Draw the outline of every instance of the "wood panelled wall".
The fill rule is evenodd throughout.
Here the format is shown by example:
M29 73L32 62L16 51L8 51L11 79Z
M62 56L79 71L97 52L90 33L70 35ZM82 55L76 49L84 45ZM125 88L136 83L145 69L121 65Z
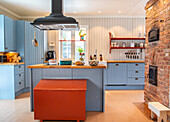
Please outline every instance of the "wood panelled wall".
M105 60L127 60L125 54L128 50L117 50L119 49L112 50L112 52L113 53L109 54L109 37L108 32L114 32L116 36L121 37L138 37L140 31L142 34L142 36L144 36L145 28L145 19L143 18L77 18L77 20L80 24L81 25L88 25L88 49L88 55L94 54L97 48L98 58L101 53L103 55ZM58 43L59 35L57 31L52 31L48 32L48 40L49 42L54 41L56 41L56 47L58 48L55 48L57 55L56 55L58 60L59 58L58 56L59 52ZM142 56L142 60L144 60L145 55L145 51L143 51ZM131 60L133 59L128 59Z
M139 31L141 31L142 35L143 36L144 36L145 24L145 19L143 18L78 18L77 20L80 24L81 25L88 25L89 27L88 36L89 34L89 54L94 54L96 49L97 49L98 55L99 57L99 54L103 54L104 58L107 60L124 60L126 59L124 53L128 50L112 50L112 52L113 53L109 54L109 37L108 32L114 32L116 36L121 37L138 37L139 35Z

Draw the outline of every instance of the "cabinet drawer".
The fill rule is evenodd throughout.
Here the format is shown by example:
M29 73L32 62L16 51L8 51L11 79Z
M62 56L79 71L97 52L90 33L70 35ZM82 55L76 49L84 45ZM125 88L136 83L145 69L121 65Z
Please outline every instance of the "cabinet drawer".
M143 63L129 63L128 66L128 70L145 70L145 64Z
M19 74L15 75L15 84L17 84L19 82L24 81L24 73Z
M144 85L144 79L146 78L139 78L135 77L137 78L133 77L135 78L128 78L127 83L127 85Z
M15 67L14 71L15 69L15 74L19 74L24 72L24 65L19 65L15 66Z
M15 84L15 92L17 92L23 89L24 87L24 81L21 81Z
M144 77L144 72L146 71L142 70L129 70L128 73L128 77Z

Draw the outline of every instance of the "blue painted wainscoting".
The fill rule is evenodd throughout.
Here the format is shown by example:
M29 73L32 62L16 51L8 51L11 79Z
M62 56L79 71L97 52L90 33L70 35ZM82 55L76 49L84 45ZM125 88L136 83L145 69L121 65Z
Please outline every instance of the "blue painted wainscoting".
M38 42L39 46L40 47L34 47L32 43L32 41L34 38L34 28L31 24L30 26L30 22L22 21L18 21L16 22L17 28L17 51L20 55L22 59L22 60L20 61L25 62L25 88L29 88L30 86L31 77L29 76L31 75L28 70L27 66L35 64L42 64L44 60L44 31L40 31L36 29L35 28L36 34L36 38Z

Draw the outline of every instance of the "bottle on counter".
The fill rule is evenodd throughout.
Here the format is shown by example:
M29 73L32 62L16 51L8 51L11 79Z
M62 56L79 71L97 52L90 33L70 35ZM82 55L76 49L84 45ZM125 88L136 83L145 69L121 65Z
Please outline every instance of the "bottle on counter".
M93 60L97 60L97 56L95 55L94 54Z
M100 56L100 61L103 61L103 58L101 53Z
M90 60L93 60L92 55L90 55Z

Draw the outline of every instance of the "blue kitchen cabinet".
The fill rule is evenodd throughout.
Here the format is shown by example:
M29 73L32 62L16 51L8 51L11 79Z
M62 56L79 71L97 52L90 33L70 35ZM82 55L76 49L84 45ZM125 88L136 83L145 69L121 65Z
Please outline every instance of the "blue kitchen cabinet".
M105 77L105 88L108 89L144 89L144 84L145 74L144 76L145 68L145 63L108 63L108 68L106 70Z
M126 81L127 69L127 64L123 63L108 63L107 76L107 82L106 80L107 84L108 85L126 85Z
M24 65L0 65L0 76L1 80L0 81L1 81L0 86L0 99L15 99L15 97L22 93L23 93L24 89Z
M22 21L18 21L16 22L17 28L17 51L20 55L21 57L23 62L25 62L25 87L28 88L30 87L30 76L29 69L26 67L29 65L38 64L42 64L44 60L44 31L40 31L36 29L35 28L36 34L36 38L38 42L39 46L40 47L34 47L32 43L32 41L34 38L34 28L31 24L30 26L30 22Z
M6 16L2 15L0 15L0 31L1 35L0 40L0 52L3 52L16 51L16 21Z
M127 71L128 69L127 81L127 85L144 85L145 73L144 75L145 71L145 63L130 63L129 62L128 67Z

